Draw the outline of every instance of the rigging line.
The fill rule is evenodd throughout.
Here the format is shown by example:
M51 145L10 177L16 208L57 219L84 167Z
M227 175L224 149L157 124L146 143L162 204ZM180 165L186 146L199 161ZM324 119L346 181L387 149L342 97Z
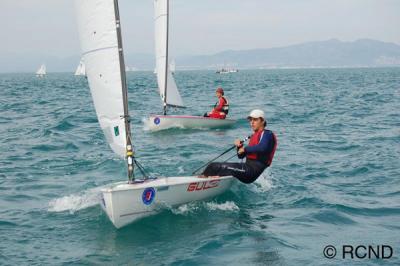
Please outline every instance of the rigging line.
M134 156L133 159L136 165L141 173L145 179L148 179L149 177L146 173L145 169L143 167L135 158Z
M237 157L237 153L233 155L227 159L222 162L226 162L231 159L235 157L236 155ZM243 159L242 158L242 160L243 160Z

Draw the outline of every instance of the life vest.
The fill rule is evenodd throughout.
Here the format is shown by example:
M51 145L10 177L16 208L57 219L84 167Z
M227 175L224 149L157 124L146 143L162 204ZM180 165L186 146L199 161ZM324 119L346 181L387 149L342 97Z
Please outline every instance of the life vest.
M222 112L226 114L227 115L229 111L229 104L228 100L224 97L222 96L221 98L223 99L224 103L222 107ZM219 101L218 100L214 106L215 109L219 104Z
M272 134L272 143L268 145L273 148L271 148L269 153L268 154L264 154L250 153L246 155L247 160L248 159L260 161L264 163L269 167L272 163L277 146L277 140L276 136L272 131L268 130L264 130L256 132L251 136L248 146L253 146L258 145L262 138L265 132L271 132Z

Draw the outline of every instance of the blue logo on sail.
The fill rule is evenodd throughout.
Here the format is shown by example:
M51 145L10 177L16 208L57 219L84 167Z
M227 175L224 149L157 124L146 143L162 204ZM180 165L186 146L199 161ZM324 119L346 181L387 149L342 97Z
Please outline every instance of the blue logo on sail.
M150 205L153 201L155 196L155 192L154 188L150 187L151 188L146 188L143 192L142 196L142 200L145 205Z

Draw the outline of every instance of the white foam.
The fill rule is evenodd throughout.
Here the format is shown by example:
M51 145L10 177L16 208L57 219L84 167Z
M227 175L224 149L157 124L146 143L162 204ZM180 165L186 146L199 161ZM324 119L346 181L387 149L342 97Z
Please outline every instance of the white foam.
M145 131L149 131L150 129L150 121L144 117L142 118L143 126L143 130Z
M269 169L268 169L266 170L265 170L253 184L254 184L253 188L255 188L257 192L265 192L270 190L273 186L272 180L273 176L272 175L269 171Z
M171 211L175 214L180 214L185 215L193 212L199 209L198 203L187 203L189 204L185 204L178 206L180 207L175 208L171 208Z
M96 187L82 192L77 194L73 194L59 198L54 199L49 202L48 211L51 212L62 212L69 211L71 214L79 210L83 209L99 204L101 199L101 195L100 191L102 187Z
M205 209L209 211L239 211L239 207L232 201L228 201L223 203L209 202L194 202L181 205L179 207L175 208L171 208L171 211L175 214L186 215L197 211L201 209Z
M178 169L178 174L183 174L184 173L184 169L183 166L179 166Z
M235 203L231 201L228 201L224 203L216 203L212 202L206 203L207 209L214 211L214 210L231 211L238 211L239 209L239 208Z

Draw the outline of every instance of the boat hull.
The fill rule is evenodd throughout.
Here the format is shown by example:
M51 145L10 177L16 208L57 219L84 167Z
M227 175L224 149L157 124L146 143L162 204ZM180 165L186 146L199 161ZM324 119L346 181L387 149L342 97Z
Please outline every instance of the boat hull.
M190 116L168 115L151 115L146 122L147 128L152 131L157 131L172 128L218 128L229 127L235 124L236 120L232 119L220 119L207 117L197 116Z
M156 213L166 207L171 207L195 201L202 200L214 197L224 192L230 188L233 182L234 178L230 176L226 177L210 178L202 178L191 176L189 177L178 177L160 178L147 180L141 183L129 184L125 182L116 183L107 188L102 189L102 195L101 206L109 218L116 228L120 228L133 222L139 219Z

